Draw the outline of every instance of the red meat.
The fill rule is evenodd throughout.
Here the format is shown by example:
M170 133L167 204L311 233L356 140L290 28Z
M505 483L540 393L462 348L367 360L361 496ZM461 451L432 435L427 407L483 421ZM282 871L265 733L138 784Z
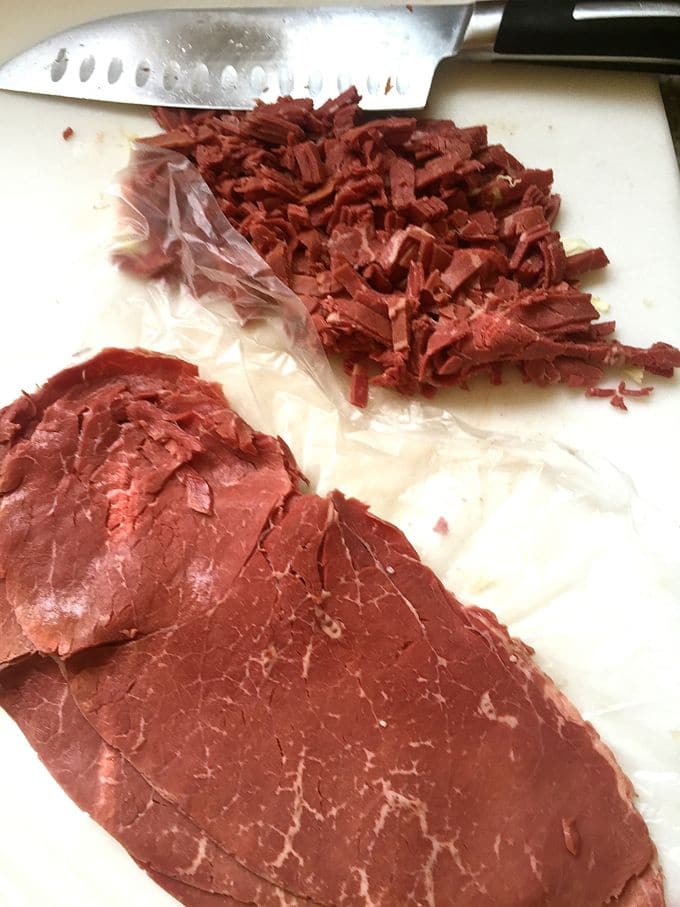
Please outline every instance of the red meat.
M371 365L369 382L428 395L443 384L467 387L471 377L484 372L499 384L503 365L515 365L526 380L542 386L561 382L584 388L597 386L607 368L635 365L669 377L680 364L680 351L666 343L639 350L606 338L616 325L602 325L588 295L578 290L577 279L585 272L608 265L606 254L598 248L567 256L553 225L561 200L551 192L553 171L526 168L501 145L488 145L485 127L460 128L450 121L419 121L406 117L360 121L356 91L351 89L314 111L309 101L284 98L246 113L156 113L166 133L145 141L181 152L194 162L215 194L220 209L312 311L326 350ZM497 356L479 341L480 331L459 330L447 351L424 362L416 349L404 356L404 331L377 330L373 319L356 317L359 288L390 296L409 295L409 321L417 325L420 351L439 333L445 312L455 312L456 322L471 324L481 315L495 322ZM144 246L118 253L119 261L139 274L179 273L180 244L167 245L165 224L156 225ZM151 222L169 205L161 173L144 159L130 174L126 190L137 211L149 212ZM418 287L407 286L413 264L423 268ZM356 275L352 285L339 273L349 265ZM363 375L361 394L354 383L351 397L363 406Z

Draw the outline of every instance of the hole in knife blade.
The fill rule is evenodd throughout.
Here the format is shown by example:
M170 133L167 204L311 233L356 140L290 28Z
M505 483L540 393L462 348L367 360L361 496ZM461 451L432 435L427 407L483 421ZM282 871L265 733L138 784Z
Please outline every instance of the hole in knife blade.
M171 61L165 68L163 76L163 86L166 91L170 91L177 87L177 83L179 82L180 74L180 69L179 64L175 61Z
M110 62L108 69L107 79L110 84L115 84L119 79L123 70L123 64L120 58L114 57Z
M144 60L138 64L135 75L135 82L138 87L143 87L149 79L151 74L151 67L148 61Z
M51 75L52 81L57 82L64 76L68 65L68 56L65 48L61 48L58 52L56 57L51 66Z
M251 86L256 93L262 92L266 85L266 75L264 70L261 66L257 65L252 70L250 80Z
M89 54L81 63L79 73L80 80L83 82L87 82L92 75L95 68L95 60L93 56Z
M396 80L396 84L397 92L402 95L408 92L410 85L410 80L408 76L404 74L399 74Z
M380 92L382 87L384 86L385 80L375 74L370 74L367 79L367 87L369 94L376 95Z
M309 75L307 86L308 91L313 97L319 94L323 87L323 74L318 70L313 70Z
M223 88L230 91L236 89L238 82L238 76L235 68L231 65L226 65L221 76L221 83Z
M292 93L294 86L294 76L290 69L282 68L278 74L280 94L284 95L288 95Z
M202 95L207 90L210 79L210 76L208 68L206 64L202 62L195 64L191 76L191 90L194 95Z

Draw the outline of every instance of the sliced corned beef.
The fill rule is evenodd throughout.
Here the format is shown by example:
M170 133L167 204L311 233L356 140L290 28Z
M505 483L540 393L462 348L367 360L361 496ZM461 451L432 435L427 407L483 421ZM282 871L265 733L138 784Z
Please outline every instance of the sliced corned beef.
M663 905L662 881L646 826L634 806L631 785L595 732L489 612L463 607L424 564L399 530L371 515L366 507L335 492L324 498L297 490L298 470L282 442L254 432L231 411L219 389L198 379L193 366L151 353L110 350L53 378L42 390L6 408L0 418L0 575L7 580L2 608L11 609L32 647L69 658L44 661L36 655L0 670L0 696L56 777L164 886L188 905L271 904L310 899L317 905L425 904L442 907ZM484 348L513 346L492 321L480 334ZM403 309L396 293L388 305L391 327Z

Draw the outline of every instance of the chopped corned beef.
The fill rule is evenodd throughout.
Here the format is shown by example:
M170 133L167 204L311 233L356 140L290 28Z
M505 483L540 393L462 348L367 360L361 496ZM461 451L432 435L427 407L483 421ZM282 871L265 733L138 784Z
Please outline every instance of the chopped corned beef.
M559 383L589 389L590 396L603 396L597 387L607 368L631 365L668 378L680 364L680 350L660 342L646 349L625 346L609 337L616 324L604 323L577 282L582 274L609 264L603 249L595 248L567 256L554 223L561 199L552 192L552 170L526 168L501 145L488 145L486 127L459 128L451 121L404 118L361 119L357 91L352 88L315 110L309 100L282 99L249 112L223 113L158 110L156 116L165 133L143 141L183 153L196 165L228 219L304 302L329 353L339 353L351 366L353 402L365 406L369 383L391 387L404 394L431 394L441 386L467 387L470 378L482 372L499 384L504 364L516 365L525 381L544 386ZM176 259L164 249L153 247L153 236L145 251L129 250L118 257L133 270L154 276L178 270ZM624 393L611 394L612 405L622 406ZM147 173L132 174L131 180L149 178Z
M625 382L621 381L618 387L618 393L623 396L632 397L644 397L649 396L654 389L650 386L643 387L636 389L627 388Z
M625 382L621 381L616 389L612 388L589 387L586 392L586 396L598 398L609 398L610 405L616 408L626 411L628 408L623 397L634 398L641 398L648 397L653 391L653 387L649 386L642 387L635 389L627 387Z
M354 363L351 372L351 387L350 398L353 405L363 408L367 405L368 397L368 376L366 368L363 363Z
M612 398L616 393L615 389L611 388L603 388L591 387L586 391L586 396L596 398Z

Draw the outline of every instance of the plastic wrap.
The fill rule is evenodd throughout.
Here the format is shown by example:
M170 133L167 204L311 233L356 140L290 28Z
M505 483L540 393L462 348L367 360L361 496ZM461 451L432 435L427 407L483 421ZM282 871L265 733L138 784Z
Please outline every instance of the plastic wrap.
M113 256L128 273L154 274L159 247L174 263L168 280L122 277L114 290L98 294L74 348L81 358L104 346L139 346L181 356L199 364L203 376L221 382L233 406L254 426L285 438L314 490L323 493L335 486L366 501L377 514L401 526L424 559L462 601L492 608L514 633L536 649L536 659L605 738L633 782L666 873L669 904L680 905L680 660L676 655L680 645L680 531L641 503L630 481L611 465L545 440L477 431L438 406L384 392L375 394L367 411L358 411L346 402L341 370L327 361L304 306L271 272L243 238L226 222L208 189L185 159L172 153L137 148L130 169L122 174L117 192L123 214Z
M643 507L630 482L611 465L545 441L474 431L448 411L387 392L376 394L366 412L345 403L346 377L327 362L306 310L224 218L207 188L182 156L139 148L131 170L121 176L124 236L116 254L127 265L143 266L150 250L160 245L169 256L181 248L181 280L200 301L166 283L141 288L151 305L128 299L125 306L145 313L137 343L184 355L200 363L205 373L223 383L234 405L256 426L281 435L290 444L314 490L324 492L335 486L368 502L376 513L400 526L433 569L462 600L491 608L516 634L535 647L537 659L610 743L639 791L641 807L659 848L673 898L680 898L680 702L680 663L675 655L680 638L680 549L677 529ZM168 192L168 205L157 220L158 180L150 194L133 174L149 166L165 175L160 183ZM131 314L116 319L130 325Z

